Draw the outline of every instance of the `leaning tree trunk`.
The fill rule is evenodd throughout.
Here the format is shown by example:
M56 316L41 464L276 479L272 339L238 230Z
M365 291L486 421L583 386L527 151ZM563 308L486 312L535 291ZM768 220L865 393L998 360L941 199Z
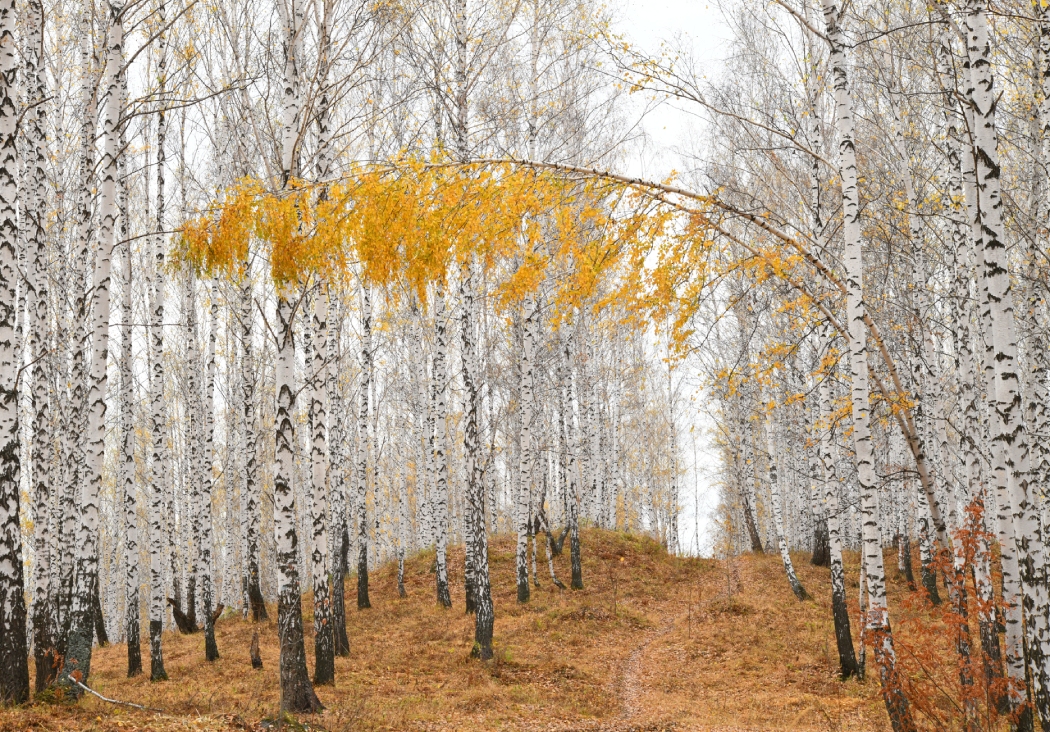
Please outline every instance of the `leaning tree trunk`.
M769 475L769 480L774 526L775 532L782 561L791 589L798 600L802 601L811 598L797 577L790 554L785 536L782 509L781 495L777 472L778 454L775 438L776 430L771 422L767 427Z
M741 498L743 512L752 552L762 554L764 550L759 529L757 493L758 470L756 461L753 429L748 417L752 410L751 384L745 380L731 399L736 407L736 416L739 423L739 441L742 448L742 463ZM745 363L745 378L750 365L750 354L747 346L751 325L749 321L750 295L745 292L739 294L735 311L740 337L740 341L743 345L741 357Z
M26 616L20 523L18 409L17 376L19 368L14 347L14 331L16 314L18 171L16 143L17 133L17 50L14 37L17 18L14 0L5 0L0 7L0 704L21 703L29 699L29 682Z
M866 308L863 283L864 271L857 168L854 141L854 118L847 76L846 37L840 25L841 11L836 0L822 0L829 45L836 110L835 123L839 138L839 171L843 212L844 262L846 270L847 325L852 387L851 399L854 447L861 502L863 547L862 554L867 579L868 601L866 632L874 645L886 707L895 732L910 732L916 728L898 671L885 593L885 580L877 511L874 460L870 423L870 400L867 346Z
M932 562L935 552L933 532L944 551L949 551L947 528L932 485L936 472L931 468L944 465L944 445L938 444L936 439L930 439L926 403L931 402L934 422L943 423L939 416L943 399L938 378L935 349L925 318L934 310L929 295L921 222L917 212L919 204L914 187L912 172L913 160L905 141L904 130L895 94L891 88L889 99L894 143L900 162L901 181L905 195L906 215L912 259L911 276L916 316L912 334L915 345L911 350L914 407L911 411L916 428L908 441L913 453L921 456L926 478L919 480L921 568L923 584L929 598L935 605L941 602L937 590L936 568ZM934 460L930 461L927 451L930 444L935 444Z

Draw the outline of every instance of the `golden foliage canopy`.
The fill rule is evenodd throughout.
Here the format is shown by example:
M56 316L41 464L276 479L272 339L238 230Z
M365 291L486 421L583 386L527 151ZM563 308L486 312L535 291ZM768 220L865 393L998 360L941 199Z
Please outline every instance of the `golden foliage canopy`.
M425 303L429 284L444 284L451 268L473 259L492 273L503 307L537 291L544 282L554 283L548 296L556 320L585 305L598 308L615 303L639 322L647 315L665 321L684 283L687 292L697 288L697 253L706 248L706 230L695 220L673 226L676 212L627 185L607 180L581 178L509 164L447 165L411 161L396 165L359 167L337 182L316 184L293 180L285 189L273 192L254 180L245 180L228 190L209 210L182 229L179 257L199 272L231 277L241 276L252 243L268 251L272 279L280 290L316 278L336 281L355 271L366 280L393 293L413 291ZM689 318L676 311L675 325L683 325Z

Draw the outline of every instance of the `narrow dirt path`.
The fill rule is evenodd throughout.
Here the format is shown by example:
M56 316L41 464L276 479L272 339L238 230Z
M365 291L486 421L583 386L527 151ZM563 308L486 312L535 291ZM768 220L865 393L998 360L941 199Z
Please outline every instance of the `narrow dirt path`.
M645 654L649 646L656 640L672 631L675 625L676 615L669 615L664 617L659 628L648 633L646 638L632 650L627 662L620 684L621 711L619 720L623 722L629 722L634 721L643 716L643 710L642 697L644 692L642 674Z

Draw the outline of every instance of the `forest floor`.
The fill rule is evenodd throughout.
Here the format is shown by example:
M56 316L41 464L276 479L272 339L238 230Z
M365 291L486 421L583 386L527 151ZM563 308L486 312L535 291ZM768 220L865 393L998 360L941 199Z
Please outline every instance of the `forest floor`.
M164 653L169 682L151 683L146 676L126 679L126 645L118 644L95 650L89 684L104 696L165 710L161 713L142 712L85 697L77 705L38 702L0 713L0 730L272 730L280 727L341 732L353 730L800 730L884 730L889 728L874 673L864 682L838 680L828 570L810 566L806 554L795 557L799 576L815 600L798 603L791 593L778 556L743 556L728 561L671 557L650 538L588 529L582 537L585 590L574 592L553 587L540 554L541 583L526 606L515 602L513 537L495 536L490 547L495 614L495 659L484 664L470 658L474 621L463 613L462 548L450 551L454 608L441 610L433 600L432 554L422 554L405 561L406 600L397 598L395 566L383 566L371 574L371 610L349 610L356 596L352 581L347 583L350 657L336 659L336 685L317 689L326 711L294 720L277 720L279 703L277 634L274 620L256 627L230 612L215 625L221 659L211 665L204 660L203 635L164 634ZM249 646L254 629L260 629L263 670L250 668ZM560 580L569 583L568 543L564 555L555 559ZM307 636L307 657L312 670L313 637ZM305 601L308 633L312 625L307 595ZM148 671L148 643L143 643L143 662Z

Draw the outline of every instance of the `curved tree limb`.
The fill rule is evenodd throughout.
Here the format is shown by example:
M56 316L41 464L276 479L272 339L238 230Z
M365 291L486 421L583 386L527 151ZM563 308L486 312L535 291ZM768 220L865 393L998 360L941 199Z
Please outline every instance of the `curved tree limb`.
M777 228L762 217L736 208L714 196L702 194L681 187L581 166L507 158L503 159L478 159L471 162L482 164L510 164L573 173L595 178L616 181L644 191L651 191L678 196L710 205L743 218L791 247L842 293L846 287L833 272L795 238ZM949 546L946 526L940 506L936 499L930 472L910 407L903 405L892 410L898 425L915 461L921 484L926 495L939 542L945 547ZM863 320L878 349L880 355L898 394L907 394L892 357L880 332L869 314L865 311ZM704 213L659 196L660 200L685 212L700 214ZM879 376L872 374L879 391L889 400L889 394ZM722 234L729 233L720 227L714 227Z

